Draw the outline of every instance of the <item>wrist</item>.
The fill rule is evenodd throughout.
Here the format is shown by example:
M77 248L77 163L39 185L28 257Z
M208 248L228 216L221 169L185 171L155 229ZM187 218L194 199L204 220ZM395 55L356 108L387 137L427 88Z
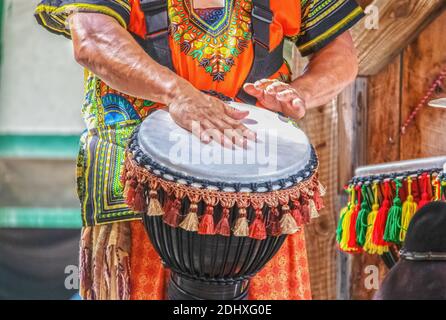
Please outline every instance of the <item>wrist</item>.
M198 91L191 83L184 79L178 76L176 76L169 89L170 89L167 95L167 98L166 105L170 105L172 103L176 101L182 100L188 97L196 91Z

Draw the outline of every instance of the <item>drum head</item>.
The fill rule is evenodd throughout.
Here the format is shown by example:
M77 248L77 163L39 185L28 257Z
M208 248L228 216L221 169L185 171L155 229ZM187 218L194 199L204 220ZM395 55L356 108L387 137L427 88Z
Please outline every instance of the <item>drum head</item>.
M231 106L239 110L247 110L251 113L243 122L245 126L257 133L257 142L249 141L247 149L236 147L232 149L225 148L215 142L208 144L203 144L193 135L186 130L178 126L172 119L168 111L163 109L155 111L141 124L137 137L137 142L142 152L161 167L169 168L170 175L182 177L192 177L197 180L210 181L216 183L261 183L286 179L304 169L312 158L313 150L306 135L297 126L293 121L280 115L261 108L239 103L230 103Z

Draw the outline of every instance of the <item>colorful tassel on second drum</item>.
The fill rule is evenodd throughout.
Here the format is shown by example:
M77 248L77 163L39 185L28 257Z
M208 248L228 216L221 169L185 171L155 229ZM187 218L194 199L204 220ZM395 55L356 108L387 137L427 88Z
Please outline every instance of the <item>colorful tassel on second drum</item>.
M341 210L339 221L336 231L336 239L341 250L350 253L366 252L370 254L377 254L381 255L389 251L392 245L396 249L404 243L409 224L418 209L432 201L445 201L446 179L444 174L439 175L440 169L436 169L428 172L408 172L407 175L401 174L399 178L395 178L395 175L375 175L359 178L354 178L351 183L346 189L349 195L348 205ZM419 184L414 193L413 178Z

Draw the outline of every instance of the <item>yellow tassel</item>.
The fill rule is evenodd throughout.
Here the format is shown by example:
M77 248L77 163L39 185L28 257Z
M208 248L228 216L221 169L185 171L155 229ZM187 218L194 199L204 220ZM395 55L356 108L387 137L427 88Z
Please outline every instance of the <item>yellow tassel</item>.
M379 204L374 204L372 210L372 212L368 215L366 237L365 242L363 247L364 251L370 254L376 254L378 250L377 246L372 242L372 239L373 229L378 212L379 208Z
M350 190L351 193L350 202L346 210L348 210L344 213L344 217L342 221L342 233L339 244L340 247L342 251L348 252L350 251L348 245L350 234L350 230L351 220L352 214L355 208L356 193L354 188L353 186Z
M158 195L156 190L150 190L149 195L150 199L148 208L147 213L148 216L160 216L164 215L164 212L162 207L158 199Z
M300 229L295 220L293 216L291 215L289 206L287 205L283 205L285 206L282 206L283 215L280 221L280 226L283 234L289 235L298 232Z
M406 200L403 204L402 209L402 216L401 223L400 240L402 242L404 242L409 224L417 210L417 204L414 200L412 194L412 179L409 175L408 179L407 177L408 195Z
M249 224L248 220L246 216L246 209L240 208L239 211L239 217L236 222L234 228L234 236L243 237L248 237L249 235Z
M348 210L345 214L342 223L342 234L340 244L339 244L341 249L346 252L349 252L349 248L348 245L350 233L351 218L355 207L354 205L350 205L347 210Z
M401 222L400 241L404 242L409 224L417 210L417 204L414 200L412 195L409 195L406 200L403 204L402 209L402 218Z
M320 216L316 208L316 206L312 198L311 200L310 198L309 203L310 213L310 217L311 219L315 219L319 217Z
M190 210L183 221L180 223L179 227L187 231L198 231L199 222L197 212L198 207L197 204L192 203L190 206Z

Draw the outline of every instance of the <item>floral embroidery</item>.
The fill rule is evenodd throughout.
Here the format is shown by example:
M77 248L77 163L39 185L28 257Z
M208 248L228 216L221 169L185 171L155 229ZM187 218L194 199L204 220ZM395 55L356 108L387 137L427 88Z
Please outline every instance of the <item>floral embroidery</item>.
M226 73L230 71L235 64L235 60L247 47L252 35L250 28L251 19L250 14L252 5L250 0L244 0L238 1L226 0L225 7L225 11L220 21L213 19L211 24L202 19L191 5L191 0L170 0L169 14L171 23L171 33L175 42L179 44L182 52L198 61L199 66L205 69L207 73L211 75L214 81L223 81Z

